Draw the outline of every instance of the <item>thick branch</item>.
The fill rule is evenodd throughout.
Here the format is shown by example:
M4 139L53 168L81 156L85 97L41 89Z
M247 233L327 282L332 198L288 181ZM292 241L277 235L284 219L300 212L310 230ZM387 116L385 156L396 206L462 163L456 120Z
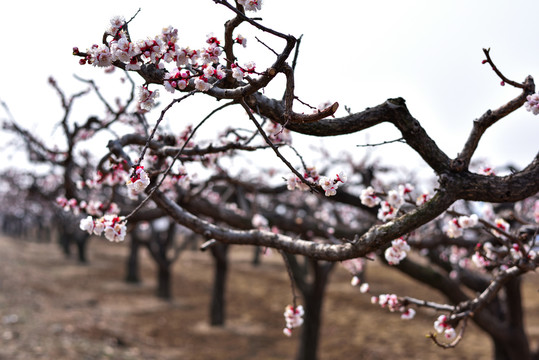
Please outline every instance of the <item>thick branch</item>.
M480 175L467 172L457 173L443 174L441 178L441 185L454 193L460 199L476 201L486 201L494 203L510 202L514 202L522 200L539 192L539 153L529 166L517 173L502 177Z
M389 223L373 227L353 244L349 243L334 245L295 239L284 235L263 231L255 230L243 231L227 229L212 224L188 212L159 191L156 191L152 198L156 204L177 222L208 238L213 238L224 243L234 244L266 246L294 254L301 254L316 259L332 261L340 261L353 258L361 257L386 245L392 240L397 238L430 221L442 213L453 201L451 197L438 193L430 201L411 212Z
M285 106L283 102L268 98L258 92L248 99L248 103L252 110L285 126L292 131L315 136L334 136L355 133L385 122L392 123L399 129L407 143L425 160L434 171L440 173L449 169L450 161L448 157L427 134L416 119L410 114L403 98L390 99L379 105L362 112L339 118L327 118L311 123L287 123Z

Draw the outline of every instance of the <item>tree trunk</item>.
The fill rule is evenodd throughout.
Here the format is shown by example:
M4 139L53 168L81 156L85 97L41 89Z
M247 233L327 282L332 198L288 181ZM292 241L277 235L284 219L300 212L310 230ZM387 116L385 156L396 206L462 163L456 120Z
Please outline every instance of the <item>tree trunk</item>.
M167 263L158 263L158 279L157 296L162 299L166 300L170 300L172 298L171 283L171 268L170 263L166 262Z
M494 360L531 360L532 356L527 336L525 332L524 323L523 319L524 315L522 304L521 283L521 278L515 278L510 280L504 285L505 297L505 314L499 319L506 324L507 329L504 333L502 338L493 337L494 347Z
M70 239L69 235L64 231L62 229L59 234L59 244L66 258L68 258L71 256Z
M255 246L254 249L254 251L252 263L253 266L257 266L260 265L260 255L262 251L262 250L260 246Z
M210 324L213 326L223 326L225 322L226 304L225 294L228 265L227 253L228 249L228 244L217 243L210 248L215 262L214 280L210 308Z
M334 263L329 263L322 261L309 260L312 264L314 271L313 282L302 289L301 288L304 301L304 307L305 313L304 318L304 322L301 328L301 336L296 360L316 360L318 352L319 339L322 316L322 309L325 292L326 287L329 281L329 275L334 267Z
M84 233L80 234L74 234L76 244L78 253L78 259L81 264L86 264L87 262L87 257L86 253L88 240L88 236Z
M171 222L167 230L163 231L152 231L152 239L149 244L149 250L157 265L158 270L157 273L157 296L162 299L168 300L172 300L172 273L171 269L174 259L169 259L168 254L170 247L174 245L175 227L175 223Z
M132 233L131 237L130 250L127 262L126 263L126 276L125 281L129 283L140 283L139 262L139 254L140 242L136 234Z
M493 358L496 360L531 360L532 356L530 352L529 346L527 346L527 341L526 337L517 336L516 334L512 334L509 338L504 341L493 339L494 345L494 354Z

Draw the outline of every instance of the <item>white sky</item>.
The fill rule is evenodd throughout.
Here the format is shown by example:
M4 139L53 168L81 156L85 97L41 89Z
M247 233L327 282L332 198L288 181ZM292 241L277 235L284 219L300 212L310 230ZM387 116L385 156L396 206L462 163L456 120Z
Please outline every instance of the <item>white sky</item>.
M344 104L356 111L379 104L391 97L404 97L410 110L440 147L453 158L461 148L474 120L490 108L496 108L519 94L519 89L499 85L500 81L487 65L482 65L482 47L490 47L492 58L504 74L513 80L522 81L529 74L539 79L539 43L536 36L539 1L474 0L440 1L427 0L403 1L308 1L264 0L263 11L249 14L262 17L265 25L296 36L304 34L296 76L296 96L315 106L327 100L338 101L344 115ZM54 76L68 95L87 87L73 78L73 74L106 81L100 69L78 65L78 59L71 55L72 47L77 46L83 51L94 43L99 43L112 15L122 15L129 19L139 7L143 9L129 27L133 40L157 35L164 26L172 25L179 29L181 46L202 47L209 31L221 37L224 22L231 17L231 11L208 0L161 1L153 6L147 1L12 1L0 13L0 32L5 39L0 69L0 99L7 103L15 119L46 137L51 137L51 127L62 115L57 96L47 82L49 76ZM522 166L530 162L538 151L539 119L522 108L487 131L475 158L489 158L488 165L501 166L510 162ZM382 126L375 130L323 142L329 149L346 149L359 158L368 150L354 145L394 139L400 136L391 126ZM373 154L385 163L415 167L420 161L404 144L394 144L375 149ZM240 63L253 60L258 64L270 64L274 59L253 37L245 25L238 30L248 38L248 48L240 53ZM185 107L182 111L189 111L195 122L207 114L207 109ZM101 114L101 109L78 112L81 123L90 113ZM283 42L265 39L277 49L282 49ZM320 145L319 139L308 138L307 142Z

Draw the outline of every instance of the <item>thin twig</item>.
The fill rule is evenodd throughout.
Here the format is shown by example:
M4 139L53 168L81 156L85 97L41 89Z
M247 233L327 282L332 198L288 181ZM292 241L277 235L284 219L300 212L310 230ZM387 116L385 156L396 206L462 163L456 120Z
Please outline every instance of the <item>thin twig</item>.
M287 257L287 255L284 251L280 250L279 252L281 255L284 261L290 281L290 284L293 297L293 306L295 310L297 306L297 295L295 282L291 267Z
M190 136L189 136L173 158L169 166L162 176L160 181L149 191L147 196L131 213L127 215L125 219L127 220L134 214L150 199L153 194L161 185L167 176L170 172L175 162L180 156L191 138L193 137L196 132L202 125L207 120L214 114L224 108L236 102L232 101L221 106L215 109L202 120L191 132ZM146 148L149 146L150 140L148 140L145 147ZM153 131L152 133L152 134L156 131ZM136 169L136 166L133 167ZM140 159L139 162L140 165Z
M243 106L249 117L251 119L266 142L272 149L281 160L294 174L314 192L319 192L315 185L305 179L288 161L279 151L269 138L265 132L251 112L250 109L243 99L240 102L242 106Z
M486 60L483 60L483 63L489 63L492 67L493 71L499 76L503 83L501 84L508 84L517 88L526 89L527 85L526 84L522 84L515 81L513 81L504 76L495 65L492 60L489 53L490 53L490 48L488 49L483 49L483 51L486 57Z
M401 137L397 139L385 141L379 143L369 144L356 145L356 147L372 147L384 145L392 143L400 142L401 143L406 143L405 139Z

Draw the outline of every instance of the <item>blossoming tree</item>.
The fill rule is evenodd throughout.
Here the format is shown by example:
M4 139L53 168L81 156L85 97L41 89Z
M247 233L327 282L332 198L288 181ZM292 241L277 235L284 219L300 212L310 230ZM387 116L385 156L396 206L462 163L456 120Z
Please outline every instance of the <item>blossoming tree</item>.
M141 80L137 101L137 112L148 115L156 104L160 91L170 92L173 98L156 117L152 128L139 128L109 141L107 153L98 164L99 178L119 179L126 184L119 194L140 201L136 209L124 215L87 213L80 223L81 230L115 241L123 241L128 225L139 212L154 206L176 222L206 238L203 248L224 244L252 245L281 251L297 287L303 286L292 256L299 255L319 264L341 262L352 274L352 285L360 285L361 292L370 293L369 285L360 279L364 264L377 255L388 265L438 290L448 298L447 304L390 293L374 295L372 301L410 320L421 306L431 308L441 313L433 320L432 341L442 347L456 346L463 336L468 321L472 320L494 340L496 359L527 359L533 356L523 323L520 277L536 269L539 261L535 250L539 217L538 191L539 155L523 169L499 177L490 169L474 170L472 158L485 131L508 115L522 107L535 114L539 113L539 100L531 75L521 83L509 79L496 67L488 49L484 50L485 60L502 83L518 89L518 95L496 109L487 111L476 120L459 154L453 159L442 151L410 112L402 98L393 98L360 112L336 118L338 103L327 104L308 113L295 111L296 105L310 106L294 94L295 70L299 41L294 37L266 27L246 14L261 9L262 1L237 0L234 5L224 0L214 0L234 16L225 25L223 37L209 35L204 46L196 50L180 42L178 30L170 26L154 37L133 42L128 27L135 19L113 18L101 44L92 45L85 52L75 47L73 52L81 64L108 69L115 68L137 73ZM360 165L360 159L324 159L316 168L304 162L300 152L291 146L291 134L298 133L319 137L337 136L361 131L382 123L391 123L401 132L402 140L418 154L437 176L437 185L427 192L418 193L413 183L384 184ZM195 93L224 102L196 125L171 138L158 136L163 121L173 108L185 104ZM277 51L257 39L273 55L273 63L266 69L258 69L253 59L238 60L237 49L253 40L236 32L241 23L283 41L283 48ZM250 130L237 124L215 131L211 140L195 140L209 118L236 106L251 124ZM309 314L309 309L297 304L294 290L292 304L285 308L285 334L290 336ZM256 166L242 167L240 173L230 168L231 161L258 154L265 149L271 150L277 160L271 169L257 159ZM281 99L270 98L263 90L281 76L285 79ZM312 352L299 352L299 358L315 358L316 346ZM234 189L235 201L231 200L226 188Z

